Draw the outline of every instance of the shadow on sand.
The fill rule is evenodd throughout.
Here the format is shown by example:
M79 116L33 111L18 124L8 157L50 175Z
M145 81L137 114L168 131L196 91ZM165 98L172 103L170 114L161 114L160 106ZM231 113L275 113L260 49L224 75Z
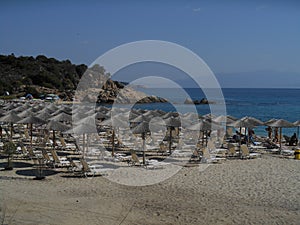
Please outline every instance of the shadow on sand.
M34 166L32 165L34 164L23 162L15 162L15 161L11 164L13 164L13 168L26 168ZM7 164L6 162L1 162L0 164L0 168L4 168Z
M34 177L39 176L37 169L28 169L24 170L17 170L16 173L18 175L27 176ZM48 177L46 176L51 176L56 174L59 172L52 170L45 169L42 171L42 175Z

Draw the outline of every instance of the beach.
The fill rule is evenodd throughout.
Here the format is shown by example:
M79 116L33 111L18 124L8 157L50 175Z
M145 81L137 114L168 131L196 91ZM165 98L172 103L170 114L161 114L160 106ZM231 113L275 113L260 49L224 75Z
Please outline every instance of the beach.
M16 171L0 171L0 189L1 205L5 212L4 224L298 224L300 218L299 181L299 160L287 159L272 155L264 155L260 158L248 160L232 159L220 164L209 165L205 170L199 170L199 167L184 167L172 177L162 182L152 185L139 187L122 185L110 181L103 176L88 178L77 178L65 176L62 172L48 177L43 181L33 180L32 177L16 175Z

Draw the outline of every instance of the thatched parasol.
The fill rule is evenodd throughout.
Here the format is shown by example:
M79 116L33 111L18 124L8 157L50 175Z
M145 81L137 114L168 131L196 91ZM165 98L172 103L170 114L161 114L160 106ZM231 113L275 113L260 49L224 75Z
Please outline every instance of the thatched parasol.
M49 122L46 127L47 130L52 130L53 132L53 150L55 147L55 131L59 131L61 132L69 130L71 127L68 126L60 122L52 120L52 121Z
M145 153L146 147L145 142L146 134L150 132L149 125L149 123L147 122L143 122L133 128L132 131L133 134L141 134L141 135L143 142L143 163L145 166Z
M16 123L22 119L18 116L17 115L15 112L11 111L9 111L6 115L0 118L0 122L10 123L10 128L11 132L10 139L12 139L13 131L13 124Z
M276 127L280 129L280 133L279 142L280 146L279 150L279 154L281 153L282 147L281 136L282 138L282 128L289 128L297 126L293 124L288 121L283 119L279 119L272 122L264 124L271 127Z
M33 124L45 124L46 122L46 121L39 118L35 116L29 116L25 118L17 122L17 123L22 124L30 124L30 129L31 137L30 142L32 147L33 130L32 132L33 128Z

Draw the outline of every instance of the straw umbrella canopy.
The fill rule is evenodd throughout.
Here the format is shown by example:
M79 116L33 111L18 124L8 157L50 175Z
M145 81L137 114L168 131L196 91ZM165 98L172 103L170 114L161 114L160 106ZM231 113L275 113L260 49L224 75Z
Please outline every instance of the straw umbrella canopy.
M1 117L5 115L6 115L7 111L3 110L5 109L0 108L0 115Z
M72 116L64 112L60 112L60 113L56 115L51 118L50 119L50 120L54 120L62 122L71 122L72 120Z
M276 127L280 129L280 133L279 144L280 144L279 153L281 153L282 147L281 136L282 138L282 128L289 128L297 126L293 124L288 121L283 119L279 119L277 120L276 120L272 122L265 124L268 126L272 127Z
M10 130L11 132L10 139L12 139L13 131L13 124L16 123L22 119L14 112L13 111L9 111L6 115L1 117L0 120L0 122L10 123Z
M146 134L150 132L149 125L149 123L147 122L143 122L133 128L132 131L133 134L141 134L141 135L143 142L143 163L145 166L145 153L146 147L145 142Z
M100 112L96 112L94 116L96 117L94 118L101 120L101 121L108 118L108 115L104 114L106 113Z
M157 111L153 110L150 110L143 114L144 116L152 118L153 117L160 117L161 115L161 113Z
M48 121L46 120L49 120L52 116L52 115L46 111L42 111L44 112L38 112L40 113L36 114L36 117L40 118L40 119Z
M215 122L211 120L205 119L203 119L199 121L199 122L192 125L186 128L189 130L194 131L203 131L203 134L205 131L206 139L206 144L207 146L208 139L207 135L208 135L207 131L214 130L216 130L222 128L222 126L218 123ZM204 143L204 134L202 137L202 143ZM200 133L199 134L200 136Z
M235 122L229 124L230 126L237 127L241 127L239 128L243 127L252 128L257 126L261 126L265 124L261 121L253 117L246 117L248 116L244 117L236 121L233 121Z
M59 109L60 108L56 106L56 105L52 103L50 104L49 104L46 108L52 111L53 112Z
M265 124L261 121L253 117L250 117L246 116L232 123L228 124L228 126L232 126L236 128L240 128L240 135L242 131L242 127L248 128L253 128L257 126L261 126ZM241 138L240 136L239 146L241 146ZM246 128L245 130L245 136L246 134ZM247 144L249 141L250 140L247 140ZM248 137L249 139L249 136Z
M55 111L51 114L54 116L58 115L62 113L64 113L70 115L73 113L71 112L63 109L59 109Z
M13 123L15 123L22 119L22 118L19 117L15 112L11 111L8 112L8 113L0 118L0 122Z
M45 108L42 109L37 112L39 114L45 112L50 113L48 114L52 114L54 111L50 109L45 107Z
M25 118L29 116L33 116L35 114L33 113L31 108L29 108L19 113L18 114L19 117L21 118Z
M5 110L11 110L17 107L17 104L15 103L10 103L6 104L3 108Z
M18 121L17 123L22 124L30 124L31 141L31 146L32 146L33 130L33 124L45 124L46 122L46 121L39 118L35 116L29 116L23 119Z
M211 120L218 123L225 123L226 121L226 124L229 124L234 122L238 120L237 119L231 116L227 115L227 116L222 115L217 117L216 117Z
M70 129L70 127L58 121L52 120L47 124L46 129L48 130L52 130L53 132L53 150L55 147L55 131L59 131L61 132L66 131Z
M132 123L137 123L148 122L152 119L148 116L146 116L142 114L143 115L140 115L130 121Z
M76 125L83 124L95 124L96 122L95 118L92 114L92 116L89 116L84 118L77 121L74 121L75 126Z
M216 117L214 114L210 113L203 115L203 118L208 119L212 119Z
M299 136L300 124L300 120L296 121L293 123L296 127L297 125L297 138L299 142Z
M167 119L173 117L178 117L179 116L178 112L169 112L165 113L162 117L163 119Z

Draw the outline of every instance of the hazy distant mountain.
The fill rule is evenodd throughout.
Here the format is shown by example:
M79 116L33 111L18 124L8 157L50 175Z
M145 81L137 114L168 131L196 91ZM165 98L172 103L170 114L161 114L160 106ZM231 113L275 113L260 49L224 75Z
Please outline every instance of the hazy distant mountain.
M256 72L252 72L230 73L225 73L215 74L222 88L257 88L300 88L300 73L288 73L284 72L264 71L260 71Z

